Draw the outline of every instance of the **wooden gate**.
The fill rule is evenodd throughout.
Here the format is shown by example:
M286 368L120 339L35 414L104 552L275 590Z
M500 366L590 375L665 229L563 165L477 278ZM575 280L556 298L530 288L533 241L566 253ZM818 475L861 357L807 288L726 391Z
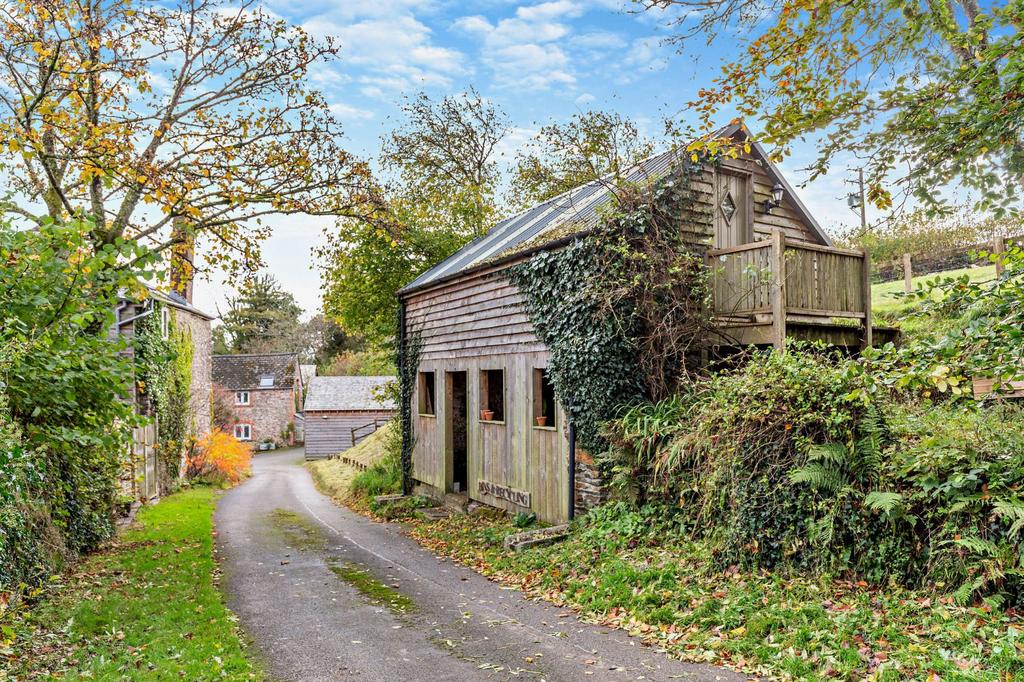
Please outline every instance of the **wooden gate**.
M132 458L134 473L134 499L148 501L156 499L159 495L158 457L156 445L157 443L158 427L155 417L152 422L144 426L133 428Z

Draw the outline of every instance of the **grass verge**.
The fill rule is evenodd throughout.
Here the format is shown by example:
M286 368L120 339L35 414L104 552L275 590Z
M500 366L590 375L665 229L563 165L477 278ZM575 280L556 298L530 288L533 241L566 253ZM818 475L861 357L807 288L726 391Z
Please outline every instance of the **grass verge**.
M874 313L896 313L914 305L897 296L905 291L904 280L900 280L876 284L872 285L872 308ZM996 276L995 271L994 264L933 273L912 278L912 284L914 288L936 278L959 277L966 274L972 282L981 282L994 280Z
M212 517L216 493L208 487L197 487L171 496L139 512L136 524L107 548L88 557L71 574L54 580L41 598L21 612L9 630L14 638L5 652L12 679L43 678L113 680L263 680L262 671L248 657L234 617L226 607L216 585L218 572L212 548Z
M414 521L410 533L424 546L467 565L499 582L521 589L529 595L576 609L585 620L621 628L686 660L717 664L778 679L823 680L1024 680L1024 621L1019 614L986 605L965 607L934 594L897 588L873 589L863 583L717 568L703 544L667 539L664 533L624 534L612 524L588 525L586 519L577 524L570 539L560 544L513 553L500 548L503 536L516 530L505 515L475 514L432 522Z

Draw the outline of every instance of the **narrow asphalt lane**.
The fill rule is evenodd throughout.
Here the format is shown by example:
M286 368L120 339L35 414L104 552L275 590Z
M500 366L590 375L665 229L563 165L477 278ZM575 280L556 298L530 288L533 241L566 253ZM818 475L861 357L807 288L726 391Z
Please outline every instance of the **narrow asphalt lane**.
M274 679L306 682L324 680L506 680L742 680L746 677L722 669L678 662L619 631L579 622L571 611L526 599L517 591L503 588L470 570L438 558L401 534L399 526L374 522L337 505L317 491L302 463L301 449L255 456L253 477L223 496L214 515L229 607L234 610Z

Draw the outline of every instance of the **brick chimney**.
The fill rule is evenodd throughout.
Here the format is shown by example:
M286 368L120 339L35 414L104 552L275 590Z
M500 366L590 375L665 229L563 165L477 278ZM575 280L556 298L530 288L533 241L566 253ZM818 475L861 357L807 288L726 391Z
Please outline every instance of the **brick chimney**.
M170 277L171 290L179 295L191 304L193 299L194 257L194 236L185 222L184 217L179 216L174 219L172 230L173 243L171 248Z

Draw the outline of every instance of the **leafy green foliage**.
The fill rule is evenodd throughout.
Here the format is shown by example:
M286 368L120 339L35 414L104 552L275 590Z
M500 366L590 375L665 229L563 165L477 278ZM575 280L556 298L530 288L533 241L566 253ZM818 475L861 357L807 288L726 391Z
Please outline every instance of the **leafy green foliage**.
M598 454L608 446L601 434L601 424L615 416L621 404L666 397L687 375L687 367L711 327L706 304L707 284L703 260L695 256L682 237L685 222L694 218L693 196L688 167L681 167L647 187L617 187L615 205L592 232L580 235L564 248L542 251L508 270L508 278L522 293L533 328L550 352L549 370L557 396L585 449Z
M774 154L781 157L811 132L822 131L810 177L822 176L845 154L864 160L868 200L884 211L896 203L890 189L896 187L934 213L946 210L942 195L958 183L976 192L980 209L992 209L994 213L1019 212L1024 171L1024 146L1020 126L1024 77L1020 6L1008 1L984 3L968 0L935 3L901 0L879 3L816 2L812 11L796 0L780 0L753 12L747 3L728 0L641 0L644 7L662 9L674 5L679 42L699 34L701 47L719 37L737 42L736 55L685 110L698 112L705 129L714 129L725 110L761 120L765 124L761 141L775 146Z
M0 453L0 592L22 583L37 583L58 567L60 561L97 546L112 533L116 483L135 417L130 405L120 399L132 381L131 366L121 353L124 345L108 336L120 290L139 291L138 272L121 265L134 261L145 267L153 262L143 250L122 241L97 248L91 247L88 225L75 222L65 225L46 224L33 231L19 231L0 223Z
M218 353L251 353L298 352L305 349L302 325L299 320L302 310L291 293L285 291L272 275L249 277L241 283L238 296L228 300L228 310L221 318L222 324L215 330Z
M975 282L968 275L931 279L907 298L917 304L910 317L917 320L919 332L899 345L892 344L866 352L863 369L873 381L872 390L894 390L917 393L929 397L942 395L960 399L970 394L970 380L975 377L995 378L998 389L1024 375L1024 248L1012 246L1000 258L1005 266L1004 274L992 283Z
M655 145L640 134L635 124L615 113L599 111L588 111L574 115L566 124L554 123L542 127L530 145L517 156L511 187L512 203L523 209L556 196L591 181L610 175L612 182L620 182L624 174L636 164L653 153Z
M402 484L402 438L401 431L388 425L384 435L383 456L370 464L366 470L360 472L354 477L351 487L351 491L356 494L371 499L376 496L401 492Z
M694 540L684 509L675 510L657 505L636 506L613 501L576 520L569 538L557 544L513 553L503 549L500 540L513 529L507 515L473 514L429 522L413 522L412 533L421 543L531 597L571 607L589 620L627 631L653 646L690 661L730 666L765 679L834 680L1004 680L1024 675L1024 623L1020 614L983 604L968 607L927 589L910 590L890 583L875 588L858 580L743 569L733 564L720 565L713 540Z
M471 88L468 92L434 101L422 93L402 102L403 122L384 140L380 165L392 175L393 183L380 189L385 205L374 221L345 221L318 255L321 261L325 314L337 321L347 332L364 337L371 346L393 347L394 320L398 311L397 290L486 230L498 213L496 190L499 178L495 147L508 129L504 114Z
M529 527L535 523L537 519L536 513L531 512L525 512L521 511L516 513L512 520L512 525L518 529L524 529Z

